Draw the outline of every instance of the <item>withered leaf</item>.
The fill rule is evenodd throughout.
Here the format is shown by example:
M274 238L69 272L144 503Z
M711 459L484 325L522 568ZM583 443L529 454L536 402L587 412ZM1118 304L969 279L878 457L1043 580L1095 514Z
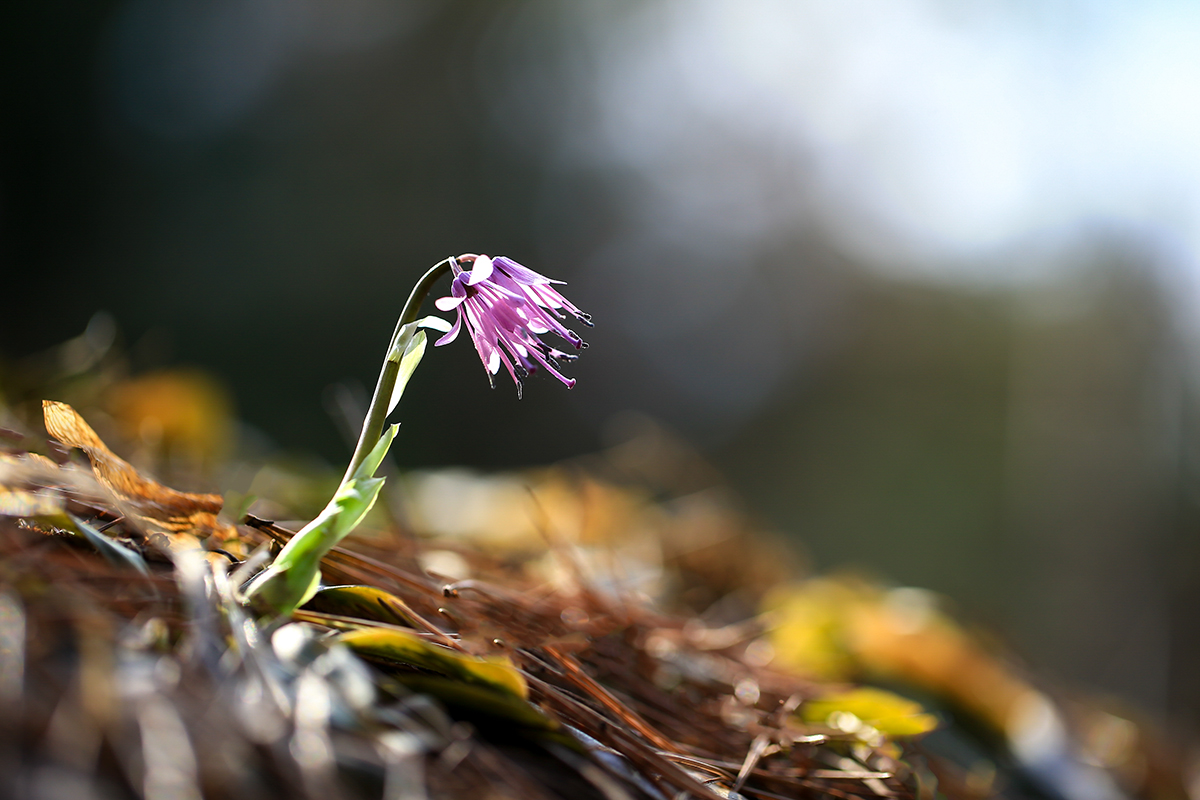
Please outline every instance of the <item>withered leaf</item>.
M480 686L492 691L522 700L528 699L528 686L522 673L504 656L479 657L455 652L428 641L415 632L394 628L367 628L339 634L335 640L346 645L355 652L367 658L408 665L440 674L471 685Z
M319 590L304 606L306 610L357 618L366 620L413 627L415 623L397 610L404 607L401 601L386 591L372 586L345 585L325 587Z
M165 534L173 548L181 546L196 546L192 537L205 538L215 533L232 535L231 526L220 523L216 516L224 502L220 495L181 492L162 485L141 475L134 467L111 451L80 415L68 404L46 400L43 404L45 426L49 434L64 444L81 449L87 454L97 479L112 496L122 513L143 525L147 534Z

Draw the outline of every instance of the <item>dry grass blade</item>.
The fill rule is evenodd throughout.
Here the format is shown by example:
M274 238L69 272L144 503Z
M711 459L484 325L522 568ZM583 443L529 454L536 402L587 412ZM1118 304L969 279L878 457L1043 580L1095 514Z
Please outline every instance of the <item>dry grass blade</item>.
M617 717L622 722L640 734L657 747L664 750L675 751L679 748L663 736L588 675L573 657L563 653L556 647L551 646L544 648L544 654L560 668L565 679L570 682Z
M714 800L726 800L721 795L645 745L637 737L625 732L619 724L615 724L597 712L543 681L533 678L528 678L532 692L540 696L563 715L598 741L608 742L612 748L649 773L659 775L679 791Z
M733 792L739 791L767 749L770 743L770 737L764 733L755 737L740 768L733 786Z

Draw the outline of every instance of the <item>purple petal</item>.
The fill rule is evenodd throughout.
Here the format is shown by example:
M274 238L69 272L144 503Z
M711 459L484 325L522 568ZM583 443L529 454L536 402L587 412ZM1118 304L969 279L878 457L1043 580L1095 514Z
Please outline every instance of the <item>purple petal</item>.
M492 385L501 365L508 372L521 393L522 379L539 370L545 370L569 388L576 382L559 371L559 364L574 360L575 356L550 346L539 337L552 332L578 349L586 346L578 336L564 326L566 312L582 320L587 318L551 285L559 284L503 256L491 257L479 255L469 273L456 268L450 297L439 299L436 304L443 311L457 310L457 317L451 330L434 345L450 343L465 326Z
M518 283L531 286L539 284L562 283L561 281L554 281L504 256L497 256L494 260L495 265L505 274Z
M435 347L445 345L455 340L460 332L463 316L460 311L452 328L443 336L438 339L434 344Z

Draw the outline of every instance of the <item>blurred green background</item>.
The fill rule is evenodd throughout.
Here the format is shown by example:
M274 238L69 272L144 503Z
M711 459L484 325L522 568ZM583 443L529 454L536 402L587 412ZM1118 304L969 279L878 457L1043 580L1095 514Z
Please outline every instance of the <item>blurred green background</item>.
M1131 9L1068 2L752 4L710 2L397 2L393 0L128 0L121 2L23 4L8 13L0 211L5 313L0 315L0 351L16 365L83 331L98 310L110 313L136 369L195 364L228 383L250 438L340 462L348 450L327 410L331 385L369 386L410 283L431 263L462 250L506 255L568 283L567 296L597 319L572 392L544 378L530 382L520 403L509 385L492 392L465 340L427 357L402 404L397 456L404 466L460 464L491 468L542 463L602 447L625 412L648 414L685 436L718 463L754 510L805 548L817 568L857 563L895 582L947 592L967 615L1006 637L1045 675L1129 700L1160 718L1193 725L1200 713L1200 641L1195 347L1200 206L1199 12L1181 3L1150 3Z

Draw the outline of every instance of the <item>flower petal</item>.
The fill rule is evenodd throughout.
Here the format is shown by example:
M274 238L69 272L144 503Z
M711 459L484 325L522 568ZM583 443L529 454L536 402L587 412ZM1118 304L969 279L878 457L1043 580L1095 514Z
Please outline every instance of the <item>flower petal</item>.
M459 297L446 297L438 298L435 302L435 306L440 310L445 312L453 310L466 300L466 295Z
M451 330L452 325L449 321L442 318L430 315L423 318L417 321L417 326L423 328L434 330L445 333Z
M455 340L461 329L462 315L460 312L452 328L443 336L438 339L434 344L436 346L441 346L449 343Z
M563 283L559 281L554 281L504 256L496 256L495 264L501 272L520 284L529 285L535 285L555 283Z
M473 286L485 281L492 275L493 269L493 264L492 259L485 255L481 255L476 258L467 283Z
M450 297L442 298L435 303L441 311L457 310L457 317L451 330L434 344L449 344L465 326L493 387L501 366L510 374L521 396L522 379L543 369L569 388L576 382L559 371L559 364L574 361L575 356L553 347L538 337L550 333L564 339L577 349L586 347L579 336L562 325L567 313L586 321L586 316L562 296L554 285L562 285L501 255L494 258L482 254L475 256L469 273L453 263L455 276L451 285Z

